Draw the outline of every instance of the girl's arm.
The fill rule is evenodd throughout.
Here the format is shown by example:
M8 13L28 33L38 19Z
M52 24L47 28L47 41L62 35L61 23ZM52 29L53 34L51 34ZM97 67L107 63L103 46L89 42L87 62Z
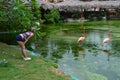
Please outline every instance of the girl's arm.
M24 41L24 45L34 34L32 32L31 35Z

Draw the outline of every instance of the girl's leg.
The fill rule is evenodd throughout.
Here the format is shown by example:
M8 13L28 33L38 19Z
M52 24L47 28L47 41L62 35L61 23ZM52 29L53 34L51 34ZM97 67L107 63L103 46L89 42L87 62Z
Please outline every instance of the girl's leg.
M16 42L20 45L22 53L25 59L27 57L27 53L26 52L24 43L22 41L18 41Z

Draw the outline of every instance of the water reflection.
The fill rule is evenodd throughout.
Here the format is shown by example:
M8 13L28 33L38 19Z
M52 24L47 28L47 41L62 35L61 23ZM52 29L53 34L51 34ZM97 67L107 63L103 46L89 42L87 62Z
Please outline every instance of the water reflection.
M82 55L84 59L85 57L85 52L84 48L79 48L78 51L79 55Z
M107 56L107 61L111 60L110 59L109 57L110 55L110 51L108 50L103 50L104 54L108 55Z
M49 39L41 43L37 47L37 48L41 53L46 58L53 61L58 63L59 67L59 69L63 70L65 73L76 77L80 80L119 80L120 78L120 62L119 64L120 60L119 57L114 55L117 54L118 54L120 50L118 42L120 43L119 40L116 42L111 41L108 43L104 45L102 45L102 43L103 39L107 37L107 31L93 30L88 30L87 32L87 36L84 42L77 44L73 39L73 43L72 41L68 42L61 39ZM66 33L69 34L69 33L70 32ZM43 44L45 45L42 45Z

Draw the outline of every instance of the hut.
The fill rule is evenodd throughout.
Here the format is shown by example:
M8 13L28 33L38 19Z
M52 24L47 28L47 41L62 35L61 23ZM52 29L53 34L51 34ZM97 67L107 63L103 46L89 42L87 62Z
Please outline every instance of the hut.
M112 19L116 19L116 18L120 19L120 12L116 10L120 10L120 1L118 0L110 1L112 0L108 1L97 1L99 0L95 1L96 0L92 1L93 0L88 1L74 0L66 0L62 2L55 3L45 2L41 0L37 0L38 4L39 4L40 8L44 9L45 11L50 10L54 8L57 8L59 10L60 14L66 18L77 18L86 19L90 17L96 18L97 17L92 14L94 14L96 15L97 14L99 18L99 15L98 14L102 15L103 18ZM92 15L93 16L89 16L91 13Z
M96 18L95 17L97 16L95 16L92 14L97 14L98 18L100 13L102 17L103 15L103 18L111 19L114 18L114 19L116 18L120 18L119 14L120 16L119 12L115 11L118 9L119 9L120 5L120 1L89 1L87 2L86 0L86 2L78 0L69 0L64 2L58 3L57 2L56 6L60 12L67 12L65 13L69 12L80 13L80 16L82 19L90 17L88 15L91 14L93 15L93 16L90 16Z

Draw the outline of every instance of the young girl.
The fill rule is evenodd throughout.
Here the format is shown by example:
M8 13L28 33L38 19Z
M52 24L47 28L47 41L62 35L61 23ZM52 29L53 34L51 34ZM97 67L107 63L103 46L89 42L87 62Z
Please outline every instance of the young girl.
M35 29L36 28L32 27L31 28L28 32L22 33L18 35L17 34L16 40L19 45L20 45L23 56L23 59L26 60L31 60L31 58L27 56L27 54L25 50L25 43L34 35Z

